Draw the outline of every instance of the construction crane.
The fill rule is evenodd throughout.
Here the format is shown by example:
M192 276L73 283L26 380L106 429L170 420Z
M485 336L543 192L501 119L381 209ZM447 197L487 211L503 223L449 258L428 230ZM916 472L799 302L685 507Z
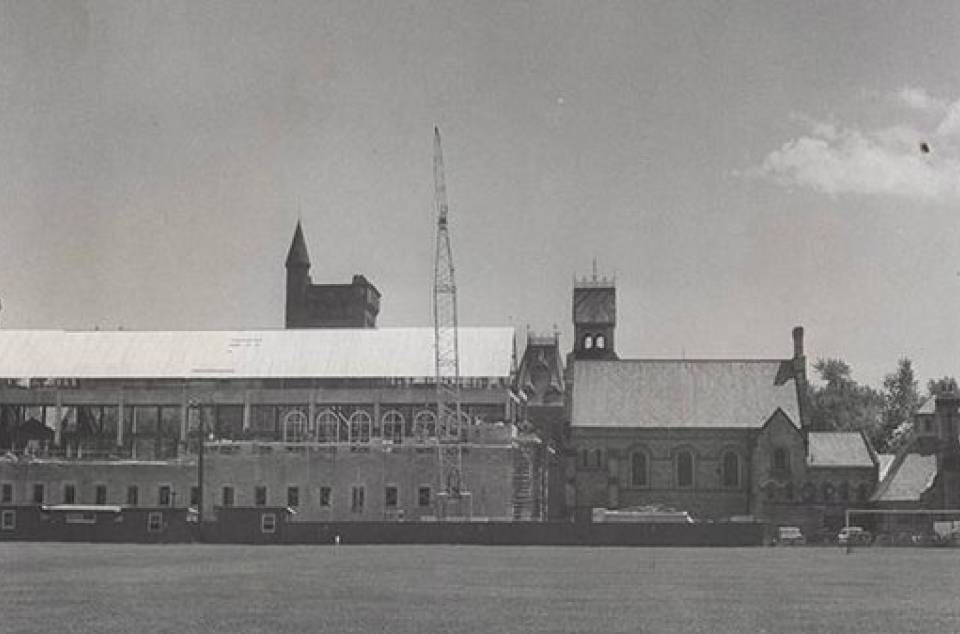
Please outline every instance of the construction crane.
M435 358L437 396L437 425L439 480L437 499L437 515L440 520L454 516L464 517L470 515L470 498L463 472L463 445L467 431L463 425L460 388L456 288L448 222L448 207L439 129L435 126L434 155L435 207L437 222L433 298L434 306Z

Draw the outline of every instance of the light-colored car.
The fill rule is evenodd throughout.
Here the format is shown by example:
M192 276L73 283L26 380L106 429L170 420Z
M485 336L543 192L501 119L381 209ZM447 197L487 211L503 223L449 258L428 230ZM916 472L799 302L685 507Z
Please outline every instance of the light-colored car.
M806 539L799 528L794 526L781 526L778 530L777 544L784 545L806 545Z
M857 526L847 526L842 528L838 535L837 540L840 545L869 545L872 541L872 535L861 527Z

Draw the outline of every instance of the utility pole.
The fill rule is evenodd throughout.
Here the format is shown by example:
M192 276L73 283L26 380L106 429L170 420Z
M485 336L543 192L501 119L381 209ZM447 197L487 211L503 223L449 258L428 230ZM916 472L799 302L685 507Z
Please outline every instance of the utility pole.
M437 498L437 519L443 519L451 515L450 509L455 503L458 507L460 516L470 516L470 499L462 466L463 444L468 430L463 428L459 372L456 288L448 222L448 207L439 128L435 127L434 152L435 209L437 220L433 295L437 400L439 488Z

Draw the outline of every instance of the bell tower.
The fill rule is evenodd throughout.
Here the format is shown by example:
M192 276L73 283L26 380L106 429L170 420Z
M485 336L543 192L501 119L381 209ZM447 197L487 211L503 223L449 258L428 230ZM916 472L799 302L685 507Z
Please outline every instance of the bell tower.
M573 310L574 338L573 355L575 359L617 359L614 344L614 338L616 322L616 292L614 279L598 276L595 262L592 278L574 279L573 300Z

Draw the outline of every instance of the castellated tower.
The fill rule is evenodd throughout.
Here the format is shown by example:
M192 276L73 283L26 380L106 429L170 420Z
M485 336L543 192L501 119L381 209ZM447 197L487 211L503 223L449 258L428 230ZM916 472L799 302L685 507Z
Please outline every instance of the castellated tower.
M361 274L354 275L350 284L313 284L309 272L311 265L301 225L298 221L286 261L286 296L285 327L289 329L302 328L375 328L381 297L380 292Z
M595 270L592 278L575 279L573 293L573 310L574 338L573 353L574 359L617 359L614 342L616 319L616 297L615 280L604 277L598 277Z

